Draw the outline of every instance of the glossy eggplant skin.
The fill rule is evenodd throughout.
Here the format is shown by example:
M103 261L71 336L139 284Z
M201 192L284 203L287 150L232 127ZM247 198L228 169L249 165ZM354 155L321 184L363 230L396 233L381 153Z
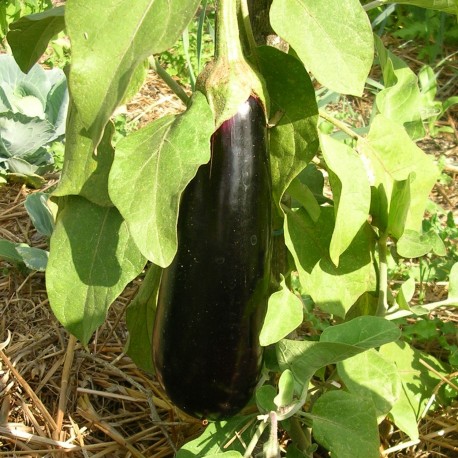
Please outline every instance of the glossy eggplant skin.
M222 124L212 137L211 161L201 167L182 195L178 224L178 251L171 265L164 270L158 295L158 304L153 333L153 359L158 378L173 403L183 411L197 418L214 420L230 417L242 409L252 397L262 363L262 349L259 343L259 335L265 314L269 290L271 247L271 178L268 153L267 131L264 111L258 100L251 96L240 108L236 115Z

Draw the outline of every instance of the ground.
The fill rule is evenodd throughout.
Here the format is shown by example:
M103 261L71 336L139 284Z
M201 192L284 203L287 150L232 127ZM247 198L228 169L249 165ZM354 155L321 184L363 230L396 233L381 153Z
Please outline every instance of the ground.
M136 292L141 279L131 282L110 309L106 323L99 329L90 345L85 348L71 337L53 317L46 294L44 274L39 272L21 272L0 261L1 276L0 281L0 456L54 457L61 456L84 457L172 457L175 449L202 430L203 425L179 412L171 405L154 378L139 370L123 352L128 338L123 313ZM381 424L382 448L391 450L390 457L458 457L458 403L446 409L427 414L420 422L421 443L413 445L388 422ZM35 191L19 184L10 184L0 188L0 237L46 249L47 241L36 233L23 205L26 195ZM157 78L154 73L150 73L141 93L119 112L124 112L139 126L164 114L183 110L183 105ZM456 132L423 141L424 150L438 158L446 157L445 174L452 178L451 182L435 186L431 197L446 210L454 211L457 222L458 186L458 139ZM57 176L47 176L46 190L56 184ZM444 318L456 322L458 317L444 310ZM454 117L444 121L454 127ZM438 294L444 293L439 284Z

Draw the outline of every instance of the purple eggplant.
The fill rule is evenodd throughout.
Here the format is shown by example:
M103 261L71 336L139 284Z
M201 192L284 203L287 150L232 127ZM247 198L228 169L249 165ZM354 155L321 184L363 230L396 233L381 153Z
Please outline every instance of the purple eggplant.
M271 250L271 214L272 198L266 122L263 107L257 98L250 97L232 118L224 122L213 135L211 141L211 161L201 167L182 195L178 223L178 251L171 265L163 271L153 332L153 360L158 378L173 403L185 412L197 418L215 420L233 416L249 402L258 380L262 361L262 348L259 343L259 336L265 314L269 291Z

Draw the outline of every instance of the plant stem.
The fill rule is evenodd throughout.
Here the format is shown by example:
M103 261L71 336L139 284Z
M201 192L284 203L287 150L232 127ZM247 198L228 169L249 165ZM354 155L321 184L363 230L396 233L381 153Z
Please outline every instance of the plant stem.
M66 411L68 396L68 388L71 370L74 357L74 353L77 342L76 337L72 335L70 335L65 356L63 369L62 371L61 386L56 419L56 429L53 433L53 438L56 440L60 440L60 436L62 429L64 416Z
M174 93L182 100L185 105L188 105L190 98L182 87L157 63L152 55L148 60L150 68L154 70L161 78Z
M245 451L244 456L243 458L250 458L250 457L258 442L261 436L268 424L267 418L266 421L261 421L257 429L252 438Z
M264 454L265 458L280 458L280 451L278 441L278 424L277 415L275 411L271 411L269 414L270 426L269 438L266 444L264 444Z
M250 54L255 57L256 51L256 47L257 47L250 19L248 4L247 0L240 0L240 9L243 20L244 27L248 41Z
M291 438L294 442L297 447L304 453L307 458L312 458L312 454L310 451L311 445L311 440L308 434L303 430L302 426L298 417L292 417L290 420L291 424L290 429Z
M363 5L364 10L367 11L368 11L377 7L385 4L387 2L384 0L375 0L365 5Z
M319 110L319 116L331 123L351 137L357 140L361 138L363 138L359 135L354 131L346 124L330 115L323 110Z
M379 290L377 312L377 316L384 316L388 308L387 298L388 286L388 277L387 254L387 234L382 234L378 241L379 263Z
M458 300L453 298L449 298L444 300L422 305L421 308L430 312L431 311L439 307L456 306ZM415 310L407 310L401 309L403 310L396 310L384 316L387 320L392 320L408 316L415 314Z
M216 21L216 59L223 56L230 62L239 61L243 59L243 54L239 36L239 30L237 18L237 0L218 0L217 4Z

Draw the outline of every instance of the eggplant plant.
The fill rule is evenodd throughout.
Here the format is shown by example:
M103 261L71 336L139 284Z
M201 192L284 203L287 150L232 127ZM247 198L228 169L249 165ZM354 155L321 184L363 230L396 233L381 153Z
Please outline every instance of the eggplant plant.
M357 0L336 0L332 2L273 0L269 10L269 25L290 50L256 44L252 29L253 15L246 0L218 0L216 58L200 75L192 96L179 92L187 107L180 115L165 115L120 140L113 150L111 116L125 96L145 60L172 47L197 12L201 0L135 1L128 8L116 1L67 0L65 9L22 20L23 41L16 34L12 51L27 63L27 44L49 40L45 24L64 25L72 43L65 156L61 179L52 197L59 207L45 277L52 311L68 331L87 344L106 317L107 309L129 282L146 272L138 294L127 309L128 353L137 365L158 378L179 410L211 421L201 436L181 447L177 457L210 456L250 457L260 444L266 456L311 457L319 444L338 458L375 458L379 456L379 424L387 418L415 442L419 439L418 422L436 385L452 371L450 365L412 347L402 337L398 318L424 315L437 308L458 306L458 264L450 268L448 299L414 306L415 282L410 279L395 290L389 280L389 259L416 258L429 253L446 256L443 240L421 228L428 197L440 174L433 160L415 143L425 135L425 101L414 72L373 33L367 11L392 2L371 2L365 5ZM357 130L331 115L325 104L339 95L362 97L375 60L381 67L383 79L378 83L371 119L365 129ZM327 325L309 336L302 324L314 309L328 315ZM456 13L456 5L426 1L404 2ZM279 445L279 428L289 440ZM448 402L438 391L437 402Z

